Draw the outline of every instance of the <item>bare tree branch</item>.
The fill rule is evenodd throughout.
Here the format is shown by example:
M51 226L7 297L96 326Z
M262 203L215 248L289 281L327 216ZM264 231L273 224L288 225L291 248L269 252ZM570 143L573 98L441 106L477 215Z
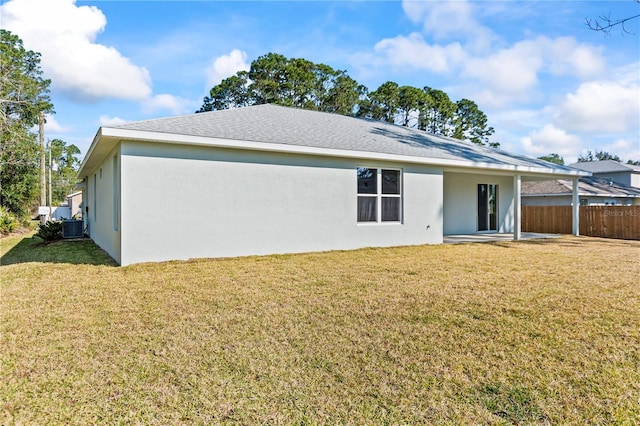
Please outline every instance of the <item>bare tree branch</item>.
M623 19L612 19L609 13L608 15L602 15L597 19L591 19L585 18L585 25L591 30L595 31L599 31L607 35L610 35L612 29L619 26L623 34L636 34L626 29L628 28L624 25L629 21L640 17L640 13L636 15L627 17ZM635 0L633 1L640 4L640 0Z

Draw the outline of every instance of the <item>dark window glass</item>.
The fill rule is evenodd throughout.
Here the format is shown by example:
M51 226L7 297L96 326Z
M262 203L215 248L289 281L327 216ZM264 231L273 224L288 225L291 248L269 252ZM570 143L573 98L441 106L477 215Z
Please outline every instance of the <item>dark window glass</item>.
M358 182L358 194L377 194L377 169L361 168L357 168Z
M382 212L382 221L400 221L400 197L382 197L382 206L381 204Z
M358 222L376 222L377 220L376 214L377 210L377 197L358 197Z
M397 170L386 170L382 169L382 194L400 194L399 180L400 172Z
M488 211L489 215L489 230L497 230L497 185L489 185L489 201L488 199L489 207Z
M487 184L478 184L477 188L478 190L478 231L485 231L489 229L488 218L488 189Z

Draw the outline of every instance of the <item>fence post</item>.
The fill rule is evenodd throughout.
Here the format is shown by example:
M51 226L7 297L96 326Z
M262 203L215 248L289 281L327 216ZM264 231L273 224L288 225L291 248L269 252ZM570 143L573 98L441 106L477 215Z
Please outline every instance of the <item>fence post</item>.
M573 178L572 205L572 232L574 236L579 236L579 209L580 205L579 200L579 194L578 190L579 186L579 178Z
M514 240L519 241L521 238L521 189L521 175L515 175L514 178L514 215L513 214L514 220L513 224L514 226Z

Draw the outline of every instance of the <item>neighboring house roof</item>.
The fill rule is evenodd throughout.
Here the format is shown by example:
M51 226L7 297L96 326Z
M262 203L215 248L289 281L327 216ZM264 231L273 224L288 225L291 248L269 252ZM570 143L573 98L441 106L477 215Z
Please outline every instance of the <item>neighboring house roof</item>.
M601 161L594 161L573 163L568 165L570 167L594 173L602 173L625 172L636 172L640 173L640 166L626 164L611 160L603 160Z
M632 187L612 182L608 179L591 176L579 178L578 192L580 196L607 197L621 197L640 198L640 188ZM522 196L562 196L572 194L572 181L561 179L559 180L535 181L530 181L522 182Z
M301 109L266 104L256 106L140 121L113 127L102 127L96 136L80 168L79 176L83 177L121 140L138 140L284 152L289 152L386 160L391 160L458 167L479 167L498 170L509 170L527 172L535 174L558 174L566 176L584 176L589 174L571 168L482 146L466 141L433 135L426 132L380 121Z

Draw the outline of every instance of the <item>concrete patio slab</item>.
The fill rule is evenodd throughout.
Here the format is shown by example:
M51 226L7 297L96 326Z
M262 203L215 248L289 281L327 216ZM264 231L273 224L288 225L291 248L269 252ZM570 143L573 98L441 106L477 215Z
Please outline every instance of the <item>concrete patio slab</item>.
M450 244L474 242L486 242L507 241L511 241L514 237L513 233L482 233L478 234L448 235L444 235L443 242L446 244ZM521 232L521 240L551 238L558 238L562 236L561 234L547 234L543 233Z

